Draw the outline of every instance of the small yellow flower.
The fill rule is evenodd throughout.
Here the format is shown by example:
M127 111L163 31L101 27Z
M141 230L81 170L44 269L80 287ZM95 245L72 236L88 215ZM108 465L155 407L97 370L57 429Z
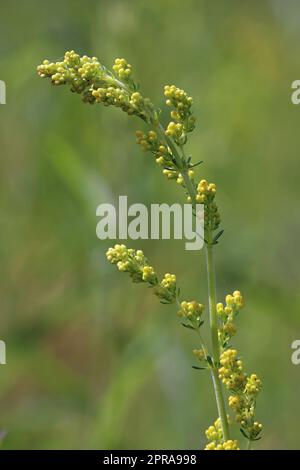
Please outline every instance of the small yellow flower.
M201 361L205 358L205 354L203 350L204 349L194 349L193 352L194 355Z
M233 296L229 294L229 295L226 296L225 301L226 299L226 304L229 306L233 306L234 304L234 298Z
M156 163L160 165L164 165L165 162L163 157L161 156L157 158L156 159Z

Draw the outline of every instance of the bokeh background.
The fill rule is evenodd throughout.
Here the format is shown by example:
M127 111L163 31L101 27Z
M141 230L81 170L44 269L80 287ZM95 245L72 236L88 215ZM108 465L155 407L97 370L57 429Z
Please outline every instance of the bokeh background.
M7 342L7 365L0 367L0 429L7 430L2 449L160 448L201 448L205 445L204 429L217 417L209 376L191 369L194 361L190 350L197 345L195 337L179 325L173 306L160 305L150 291L141 285L134 285L105 261L105 253L110 243L96 239L96 206L126 193L130 203L183 202L183 196L175 183L165 181L155 163L135 145L134 131L141 124L115 109L84 105L79 97L38 78L34 68L45 58L59 60L66 50L74 49L82 54L95 55L109 67L116 56L128 58L146 96L163 105L163 85L175 83L194 97L197 126L188 146L195 159L205 159L197 174L217 182L225 232L216 252L219 298L239 287L248 302L239 319L239 331L234 343L241 351L248 371L255 371L263 378L264 388L258 402L257 417L264 422L264 437L256 448L300 449L299 424L300 367L291 363L291 342L300 338L299 185L300 106L291 105L291 82L300 78L298 45L300 38L300 6L298 1L263 0L255 1L164 0L149 2L140 0L56 1L49 2L12 0L1 4L0 35L0 78L7 83L7 105L0 105L1 179L0 189L1 229L0 338ZM135 241L127 244L143 250L160 273L176 272L184 297L206 302L204 254L185 251L183 241Z

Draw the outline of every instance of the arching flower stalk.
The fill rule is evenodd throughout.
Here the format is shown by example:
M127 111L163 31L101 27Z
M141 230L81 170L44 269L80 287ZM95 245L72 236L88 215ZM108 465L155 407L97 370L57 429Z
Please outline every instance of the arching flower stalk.
M184 190L188 201L196 208L196 204L204 204L204 230L208 286L208 304L210 327L210 348L204 340L201 329L204 319L204 305L194 300L190 301L182 300L174 274L165 274L161 280L155 270L149 263L141 250L128 249L125 245L116 245L107 251L107 259L122 272L127 272L134 282L143 283L151 287L161 303L177 304L179 317L183 326L197 333L200 347L192 351L199 364L193 368L209 370L212 378L218 414L217 420L205 431L208 442L206 450L239 450L239 443L230 436L231 420L227 414L225 402L225 390L229 392L228 402L229 408L233 410L235 420L239 425L242 434L248 441L248 449L252 442L260 439L262 427L255 419L256 398L261 389L261 382L256 374L247 375L237 351L230 346L231 339L236 333L235 319L244 305L244 300L240 292L236 291L226 296L225 303L218 303L217 297L214 261L214 249L224 230L218 230L220 225L220 216L216 202L216 185L203 179L198 182L195 177L194 168L202 162L193 163L191 156L187 156L185 149L189 134L195 129L195 119L192 109L193 100L185 91L171 84L164 87L165 104L170 110L170 121L165 127L160 120L160 110L147 98L142 95L138 85L132 76L132 66L124 59L116 59L111 71L102 65L96 57L81 56L73 51L65 53L63 61L54 63L46 60L37 68L39 76L50 78L53 85L67 85L71 91L80 95L85 103L100 103L106 106L117 106L129 115L142 119L149 126L147 131L136 130L136 139L142 150L151 153L167 179L176 181Z

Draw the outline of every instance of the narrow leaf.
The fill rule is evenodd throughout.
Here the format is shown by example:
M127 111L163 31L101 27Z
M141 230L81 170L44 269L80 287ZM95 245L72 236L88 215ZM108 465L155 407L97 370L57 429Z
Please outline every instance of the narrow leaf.
M249 440L252 440L250 438L241 427L240 430L240 431L245 438Z
M213 240L213 244L217 244L217 240L220 238L224 231L224 229L223 229L217 233Z
M195 328L194 327L190 325L185 323L181 323L182 326L189 329L195 330Z
M210 366L213 367L213 361L211 357L211 356L208 355L207 357L207 361Z
M193 168L203 163L203 159L202 161L198 161L197 163L190 165L190 168Z

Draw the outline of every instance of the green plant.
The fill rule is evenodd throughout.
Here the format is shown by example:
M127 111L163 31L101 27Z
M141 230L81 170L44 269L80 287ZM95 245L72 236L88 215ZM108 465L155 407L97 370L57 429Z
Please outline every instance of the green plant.
M195 129L195 119L192 109L193 100L182 90L173 85L165 87L166 106L170 107L171 120L165 128L160 121L160 110L147 98L140 93L137 83L133 80L131 65L124 59L116 59L111 72L105 68L96 58L82 57L72 51L66 53L63 61L54 63L45 60L38 68L38 72L41 77L49 77L54 85L68 85L72 91L81 95L84 102L92 104L97 103L119 107L128 114L141 118L150 128L148 132L136 131L137 142L144 150L152 153L156 161L168 179L176 181L185 191L188 200L196 212L196 204L204 204L204 232L207 268L210 332L210 349L202 336L202 330L204 306L196 301L185 301L181 299L175 274L166 274L161 280L141 250L128 249L125 245L116 245L107 251L107 259L123 272L127 272L134 282L144 283L151 287L161 303L178 304L178 314L184 327L190 329L198 335L200 346L193 352L199 362L197 369L208 369L211 374L219 418L207 429L206 434L208 441L206 450L239 450L239 442L230 438L230 419L227 414L224 398L224 388L230 393L228 402L243 435L248 441L248 450L253 442L260 439L262 427L255 419L256 398L261 389L261 381L255 374L247 375L236 350L230 346L231 339L236 333L235 318L244 305L244 300L240 292L236 291L226 296L224 304L217 301L216 284L214 261L214 248L218 243L223 231L219 229L220 217L215 198L216 194L216 185L203 179L196 183L194 168L202 162L194 163L185 151L189 133Z

